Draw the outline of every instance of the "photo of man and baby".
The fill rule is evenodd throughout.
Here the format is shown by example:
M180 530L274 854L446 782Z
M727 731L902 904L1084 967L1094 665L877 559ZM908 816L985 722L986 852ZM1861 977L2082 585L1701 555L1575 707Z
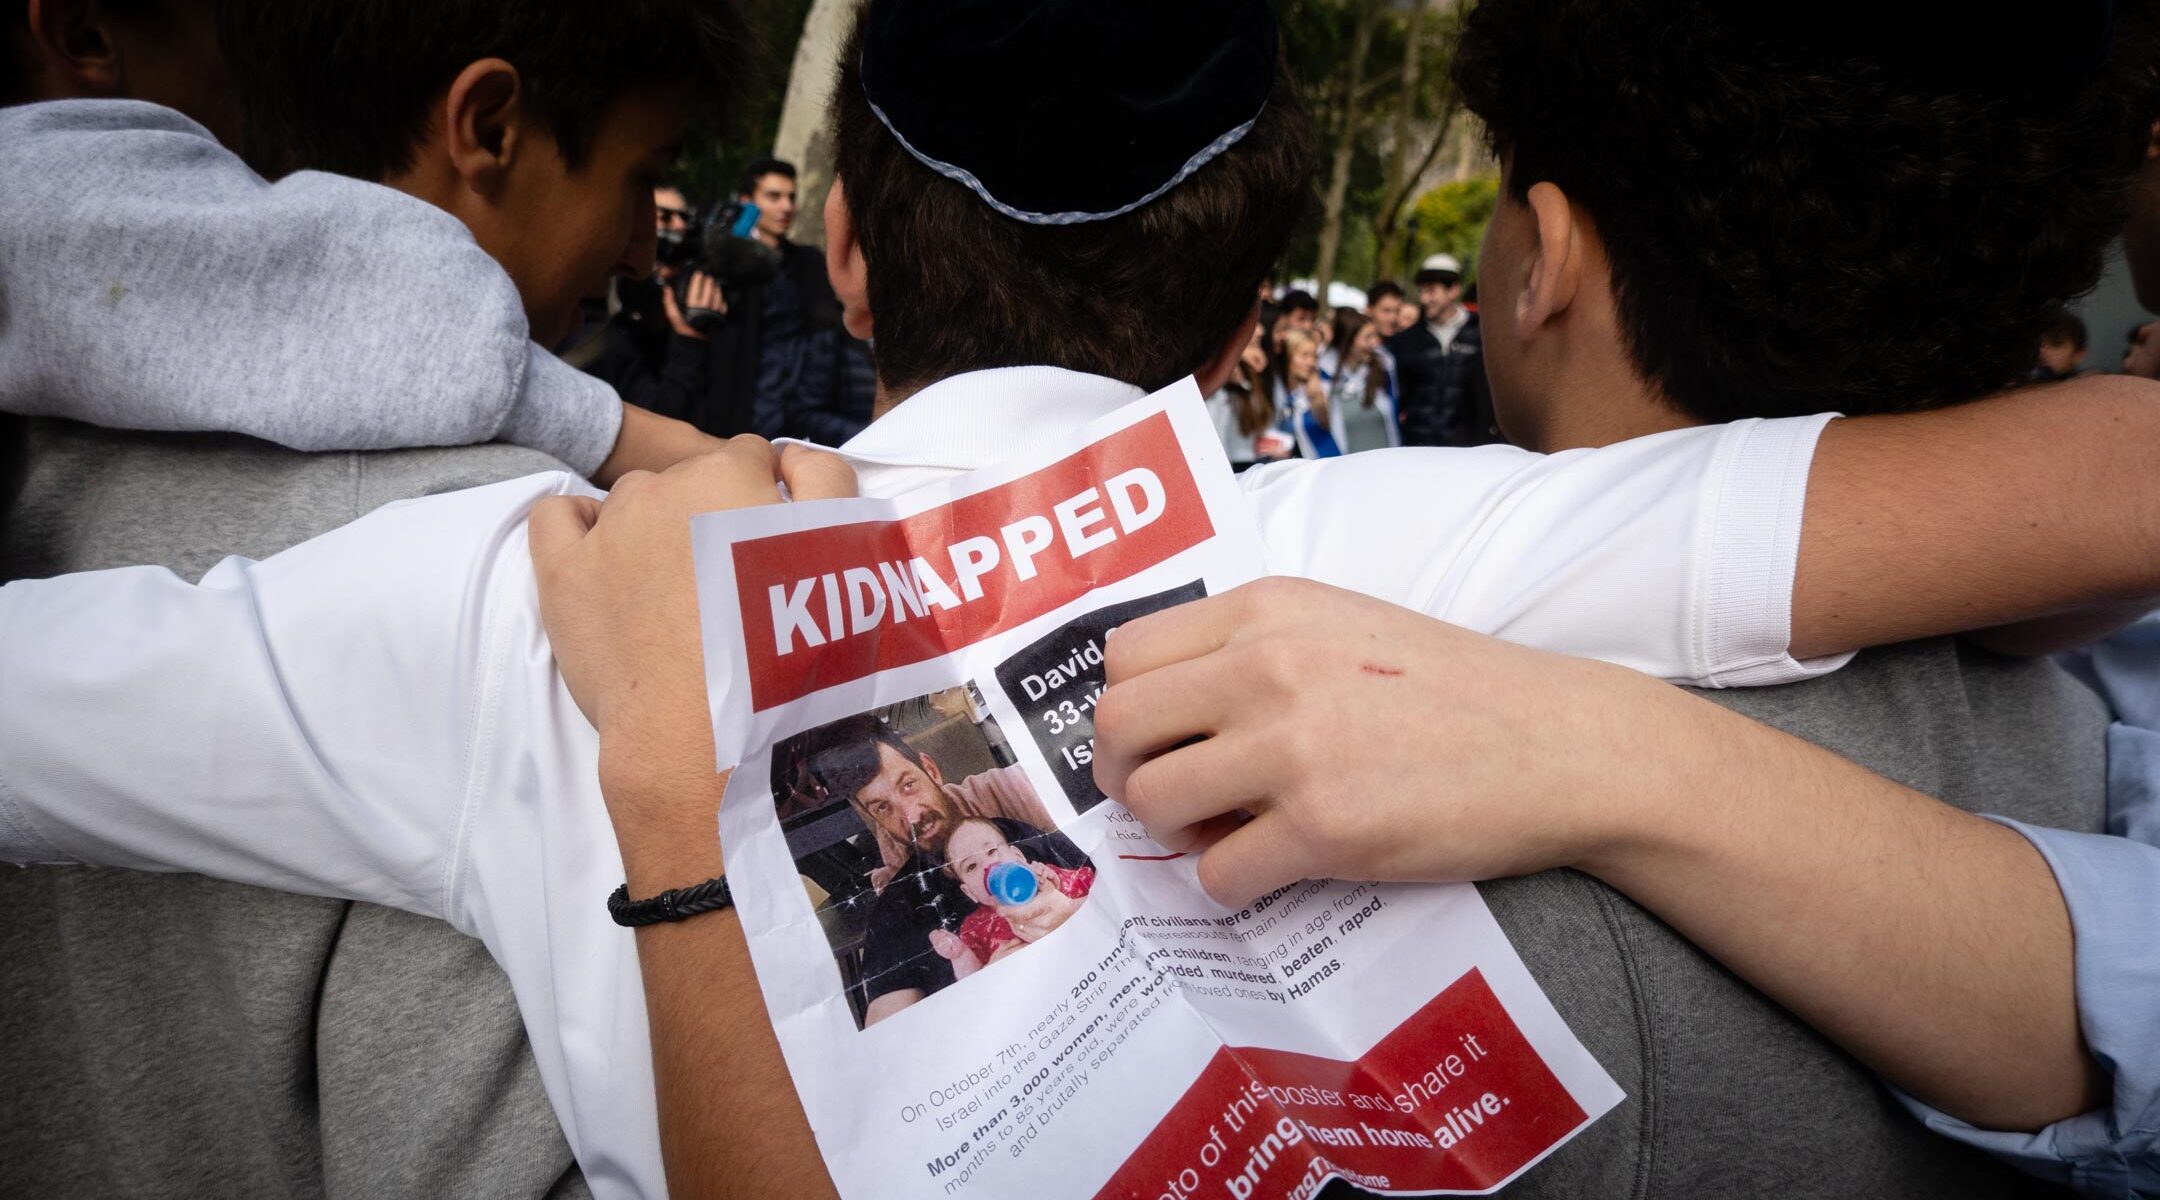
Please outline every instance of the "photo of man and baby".
M858 1028L867 1027L1015 953L1059 927L1081 906L1095 882L1093 864L1056 826L972 683L822 725L775 746L771 784L783 830L835 956Z

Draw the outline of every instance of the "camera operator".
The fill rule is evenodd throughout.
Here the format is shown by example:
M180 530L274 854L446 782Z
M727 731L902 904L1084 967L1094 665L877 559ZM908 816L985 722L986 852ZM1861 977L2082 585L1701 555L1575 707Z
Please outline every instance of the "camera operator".
M657 241L654 273L648 279L618 279L615 283L616 312L609 318L598 355L586 370L611 384L625 401L670 417L693 421L694 401L707 391L707 334L724 316L726 308L719 283L697 268L700 249L696 215L684 193L671 184L654 187Z
M626 373L615 381L625 398L724 437L751 431L767 437L794 436L836 446L861 430L869 419L876 389L867 346L845 334L820 250L788 241L797 208L794 166L765 158L747 168L734 203L723 205L702 225L689 219L687 205L669 188L658 193L660 247L654 283L617 285L624 302L613 335L621 349L606 361Z

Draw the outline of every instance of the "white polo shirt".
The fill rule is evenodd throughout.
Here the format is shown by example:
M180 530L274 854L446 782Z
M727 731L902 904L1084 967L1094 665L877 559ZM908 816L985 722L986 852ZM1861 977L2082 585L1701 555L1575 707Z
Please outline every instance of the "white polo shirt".
M397 504L259 563L228 559L191 587L162 569L131 568L0 587L0 859L186 871L286 890L372 901L442 918L486 943L511 978L551 1102L598 1198L664 1194L645 1010L632 935L609 922L602 901L624 875L597 783L597 737L560 683L539 618L524 516L541 496L592 490L571 475L549 474ZM1358 589L1482 631L1707 685L1784 683L1835 667L1789 659L1790 604L1807 470L1825 417L1682 430L1607 448L1541 456L1505 447L1397 449L1254 470L1243 477L1275 570ZM1056 444L1078 426L1139 396L1125 384L1044 367L970 373L925 389L844 447L866 494L884 494Z

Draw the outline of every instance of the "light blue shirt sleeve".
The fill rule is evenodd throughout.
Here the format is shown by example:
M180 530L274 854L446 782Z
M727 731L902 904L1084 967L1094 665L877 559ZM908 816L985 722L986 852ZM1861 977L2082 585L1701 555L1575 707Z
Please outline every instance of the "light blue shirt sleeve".
M2065 665L2094 685L2116 710L2108 741L2108 834L2100 835L2033 827L1996 817L2028 838L2046 859L2065 897L2075 937L2075 980L2081 1025L2087 1047L2111 1077L2111 1107L2079 1115L2030 1134L1981 1130L1901 1095L1900 1099L1932 1130L1996 1155L2039 1177L2074 1186L2083 1195L2127 1198L2160 1195L2160 613L2067 658Z

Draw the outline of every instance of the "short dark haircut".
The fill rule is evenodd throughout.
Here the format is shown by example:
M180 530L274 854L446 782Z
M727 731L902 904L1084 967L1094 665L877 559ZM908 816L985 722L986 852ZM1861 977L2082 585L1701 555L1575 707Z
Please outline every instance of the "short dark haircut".
M1784 5L1723 5L1707 0L1483 0L1469 13L1453 67L1462 102L1486 124L1516 203L1539 181L1556 183L1598 229L1609 256L1621 328L1635 367L1681 411L1704 422L1758 416L1915 410L1970 399L2023 378L2045 316L2098 280L2106 246L2127 218L2127 195L2156 111L2148 6L2122 5L2111 53L2055 89L2024 85L2035 71L1973 72L1917 39L1896 53L1869 39L1896 40L1874 21L1830 22ZM1969 36L2011 38L2007 25Z
M2083 351L2088 348L2088 330L2082 319L2066 310L2057 310L2048 320L2041 332L2042 339L2069 343L2077 350Z
M1383 279L1374 282L1367 290L1367 307L1388 298L1406 299L1406 292L1402 286L1392 280Z
M776 796L792 790L825 803L840 799L855 805L860 790L876 779L883 767L878 746L888 746L919 769L924 767L923 756L886 722L872 715L860 715L838 721L787 741L772 757L772 786Z
M34 97L32 82L43 68L31 37L27 17L28 5L17 0L8 0L0 17L0 106L31 102ZM182 16L214 15L219 0L102 0L101 13L106 19L144 24L163 24Z
M225 0L219 33L248 123L248 145L272 173L312 168L375 181L406 170L428 129L431 109L460 71L479 58L500 57L515 66L522 77L523 101L542 117L572 167L582 166L602 116L620 98L647 87L685 87L708 110L732 105L748 59L749 29L738 0L613 0L601 9L575 0Z
M1315 163L1309 119L1285 68L1279 65L1275 91L1246 136L1161 197L1122 217L1066 226L1034 226L1000 215L964 187L911 157L873 112L861 86L859 20L842 57L834 104L836 169L866 263L880 380L899 395L965 371L1013 365L1049 365L1112 377L1153 390L1193 373L1218 354L1253 308L1257 286L1273 269L1310 198Z
M792 163L775 158L761 158L751 162L743 171L737 191L738 196L748 196L753 194L759 181L766 175L778 174L792 181L797 179L797 169Z
M1280 299L1279 308L1282 313L1299 312L1312 312L1317 314L1320 307L1317 299L1310 293L1294 288L1287 291Z

